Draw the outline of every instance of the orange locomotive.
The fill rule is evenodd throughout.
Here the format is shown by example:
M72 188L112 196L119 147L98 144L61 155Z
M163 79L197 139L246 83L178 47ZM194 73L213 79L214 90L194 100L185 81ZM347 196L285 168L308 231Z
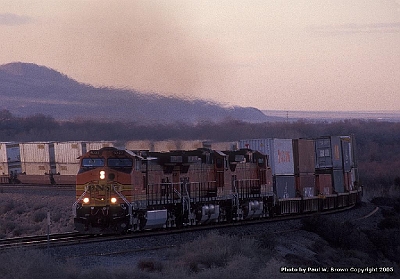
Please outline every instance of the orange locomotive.
M140 169L141 159L132 152L116 149L112 147L108 147L98 150L92 150L80 157L80 169L77 175L76 190L77 199L73 206L75 221L75 226L78 231L101 231L107 228L112 228L115 230L124 231L128 229L131 212L129 205L133 202L133 190L137 183L140 183L141 175Z
M120 150L112 147L89 151L80 158L80 169L77 176L76 193L76 201L73 206L75 226L78 231L90 233L113 233L158 228L175 227L262 217L268 216L268 204L273 204L272 176L267 161L267 156L259 152L246 149L224 152L205 149L186 151L157 152Z

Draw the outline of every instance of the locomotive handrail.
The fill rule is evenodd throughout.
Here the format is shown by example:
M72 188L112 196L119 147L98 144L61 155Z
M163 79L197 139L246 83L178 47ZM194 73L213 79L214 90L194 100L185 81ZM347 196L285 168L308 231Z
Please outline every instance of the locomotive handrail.
M236 183L237 181L234 182L232 186L233 186L232 193L231 193L233 198L232 199L232 204L234 207L238 207L240 205L239 200L239 194L237 190L237 186Z
M113 188L114 190L121 199L125 201L124 202L128 204L129 205L131 205L131 203L127 200L125 196L117 190L117 185L113 185Z
M173 188L174 191L178 196L180 200L182 197L181 193L177 190L178 189Z
M117 190L117 185L113 185L113 188L114 190L117 194L128 206L128 211L130 218L130 222L132 225L133 215L132 213L133 207L132 203L129 202L124 195Z
M301 199L304 200L310 200L320 198L317 196L308 196L306 197L302 196Z
M73 205L73 209L72 209L74 217L78 216L77 215L76 212L76 208L77 204L81 201L86 194L89 188L90 187L85 187L85 191L82 194L78 199L78 200L75 201Z
M348 192L342 192L344 193L337 193L337 196L343 196L351 194Z
M282 198L284 199L279 198L278 200L279 202L286 201L299 201L303 199L299 197L295 197L297 198Z
M182 202L183 210L189 212L191 207L190 198L189 192L187 187L189 183L188 182L187 180L184 180L181 185L183 194L182 195Z

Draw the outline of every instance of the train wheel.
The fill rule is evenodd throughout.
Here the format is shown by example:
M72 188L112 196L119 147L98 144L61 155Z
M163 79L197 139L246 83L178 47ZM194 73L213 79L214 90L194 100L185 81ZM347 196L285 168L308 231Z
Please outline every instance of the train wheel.
M121 222L117 223L115 230L119 233L121 234L125 234L127 233L128 227L126 223L124 222Z

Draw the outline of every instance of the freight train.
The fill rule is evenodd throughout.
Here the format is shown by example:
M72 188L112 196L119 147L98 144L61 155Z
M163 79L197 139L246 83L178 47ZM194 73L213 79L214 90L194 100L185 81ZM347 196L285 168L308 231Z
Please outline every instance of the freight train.
M80 169L79 158L89 150L97 150L103 147L111 147L117 144L117 141L68 141L64 142L50 141L43 141L39 142L0 142L0 184L27 184L50 185L75 185L76 181L76 175ZM186 141L176 140L154 141L147 140L145 141L128 141L124 143L118 143L118 147L133 150L146 150L155 151L184 150L196 149L205 146L211 147L211 143L207 141L197 140ZM237 147L237 142L212 142L213 149L233 149Z
M99 149L103 147L113 146L113 141L80 141L58 142L0 142L0 184L40 184L38 185L66 184L75 185L76 181L76 175L79 169L79 161L78 157L90 150Z
M353 205L360 201L362 192L357 182L357 167L354 150L354 141L352 137L325 137L317 139L284 139L243 140L238 144L244 148L220 151L208 148L199 148L195 150L175 150L166 152L136 151L106 147L99 150L91 150L80 157L80 167L76 181L76 200L73 206L74 223L77 231L90 234L109 233L125 233L129 231L170 228L273 217L279 215L302 214L336 209Z

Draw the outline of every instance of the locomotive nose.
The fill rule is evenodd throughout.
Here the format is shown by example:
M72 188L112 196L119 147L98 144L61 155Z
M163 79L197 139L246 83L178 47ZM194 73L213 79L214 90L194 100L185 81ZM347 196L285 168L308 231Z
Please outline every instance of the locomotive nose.
M105 180L106 178L107 175L107 179L110 181L113 181L116 177L115 173L109 173L107 174L105 170L101 170L103 171L100 171L99 176L100 180Z

